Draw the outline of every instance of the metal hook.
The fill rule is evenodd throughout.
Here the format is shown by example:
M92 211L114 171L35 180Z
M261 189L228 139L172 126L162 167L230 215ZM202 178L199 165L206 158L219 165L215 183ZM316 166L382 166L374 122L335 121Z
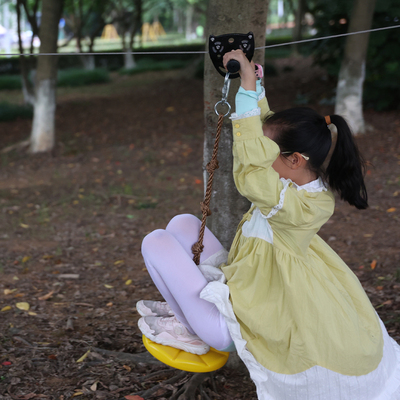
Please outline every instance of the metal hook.
M222 100L216 103L214 109L216 114L219 115L221 114L217 111L217 106L221 104L224 105L226 104L228 106L228 110L226 114L224 114L224 117L228 115L231 111L231 107L227 99L229 92L231 80L229 78L230 74L228 71L225 76L224 84L222 90Z

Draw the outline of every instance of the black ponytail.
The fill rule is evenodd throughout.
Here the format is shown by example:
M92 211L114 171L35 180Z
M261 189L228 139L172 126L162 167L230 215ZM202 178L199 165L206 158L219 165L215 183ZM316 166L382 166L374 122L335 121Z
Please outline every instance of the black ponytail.
M368 207L366 190L363 175L365 164L353 139L351 131L345 120L337 115L331 115L331 121L337 128L338 133L336 145L327 168L324 170L323 166L332 145L332 136L324 117L307 107L298 107L276 113L266 119L264 123L273 133L273 138L283 153L298 152L309 157L309 168L328 183L331 189L337 192L342 199L359 209L364 209Z
M337 191L341 198L349 203L359 209L364 209L368 207L368 197L363 177L365 168L365 163L353 139L352 133L346 121L340 115L330 115L331 121L337 128L337 136L336 145L325 173L328 183L333 190Z

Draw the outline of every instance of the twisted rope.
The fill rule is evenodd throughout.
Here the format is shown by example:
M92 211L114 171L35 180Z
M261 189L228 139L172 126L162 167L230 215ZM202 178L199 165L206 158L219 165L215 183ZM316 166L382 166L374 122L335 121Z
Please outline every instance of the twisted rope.
M215 170L219 168L217 157L219 144L221 133L224 116L223 114L219 114L217 126L217 130L213 150L212 157L209 163L207 164L206 169L209 174L205 196L203 202L201 202L202 220L199 235L198 241L192 246L193 260L198 266L200 261L200 256L204 248L203 242L207 216L211 215L211 211L209 207L211 198L211 194L213 182L214 174Z

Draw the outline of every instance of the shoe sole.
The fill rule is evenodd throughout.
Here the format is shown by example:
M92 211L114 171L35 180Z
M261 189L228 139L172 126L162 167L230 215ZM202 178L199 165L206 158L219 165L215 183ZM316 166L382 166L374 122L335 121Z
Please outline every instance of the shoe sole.
M200 355L204 355L210 350L209 346L204 349L200 349L199 346L195 346L184 342L172 339L164 340L159 338L159 337L152 334L149 327L141 317L138 322L138 326L141 331L146 337L154 342L159 344L176 348L193 354Z

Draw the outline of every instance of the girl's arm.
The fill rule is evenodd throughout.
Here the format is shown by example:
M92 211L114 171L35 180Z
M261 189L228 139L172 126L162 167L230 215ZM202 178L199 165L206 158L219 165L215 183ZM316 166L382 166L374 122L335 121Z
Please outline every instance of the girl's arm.
M272 207L278 204L280 199L280 194L284 186L277 173L271 166L280 153L279 147L263 134L261 117L271 113L262 87L257 82L253 66L247 59L242 51L238 50L225 54L224 60L225 65L232 58L240 62L241 86L236 96L236 113L232 115L233 133L234 142L233 146L234 164L233 171L235 183L240 193L258 207L266 216Z

